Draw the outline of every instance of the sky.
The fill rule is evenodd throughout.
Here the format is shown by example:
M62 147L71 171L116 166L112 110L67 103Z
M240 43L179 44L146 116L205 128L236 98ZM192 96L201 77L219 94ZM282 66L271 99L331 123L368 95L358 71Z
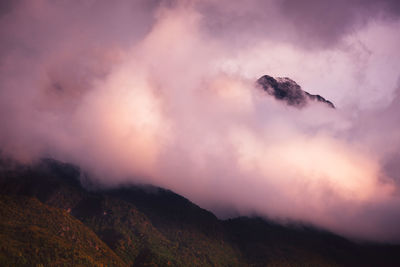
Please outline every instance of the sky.
M400 88L400 1L356 0L344 1L292 0L250 1L206 0L155 0L117 1L95 0L24 0L0 1L0 149L3 155L27 163L48 157L78 165L99 186L111 187L127 184L150 184L173 190L220 217L256 215L284 222L296 221L314 225L354 239L400 243ZM255 86L255 81L264 74L276 77L290 77L307 92L320 95L334 103L336 110L315 102L300 110L276 100Z

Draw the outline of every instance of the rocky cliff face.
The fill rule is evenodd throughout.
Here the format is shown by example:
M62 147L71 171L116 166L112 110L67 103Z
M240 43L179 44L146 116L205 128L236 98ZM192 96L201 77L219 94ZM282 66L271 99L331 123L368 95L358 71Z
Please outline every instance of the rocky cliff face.
M257 85L265 91L276 99L280 101L284 101L288 105L293 106L297 108L302 108L306 106L311 102L319 102L323 103L332 108L336 108L335 107L332 102L329 101L319 95L313 95L305 91L294 81L289 78L285 77L284 78L280 77L275 78L265 75L257 80Z

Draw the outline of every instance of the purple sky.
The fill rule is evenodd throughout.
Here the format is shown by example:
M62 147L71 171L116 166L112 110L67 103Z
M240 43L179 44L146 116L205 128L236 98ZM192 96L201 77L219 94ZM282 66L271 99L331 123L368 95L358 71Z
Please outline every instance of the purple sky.
M400 1L338 1L253 0L245 1L212 0L162 1L108 1L85 0L77 1L0 1L0 148L3 154L28 163L47 156L79 165L103 186L113 186L129 182L148 183L171 189L221 216L256 214L282 220L296 220L314 224L347 236L371 240L400 242L400 168L400 52ZM290 77L310 93L321 95L335 104L335 111L317 103L300 110L283 104L264 94L254 86L256 79L265 74L278 77Z

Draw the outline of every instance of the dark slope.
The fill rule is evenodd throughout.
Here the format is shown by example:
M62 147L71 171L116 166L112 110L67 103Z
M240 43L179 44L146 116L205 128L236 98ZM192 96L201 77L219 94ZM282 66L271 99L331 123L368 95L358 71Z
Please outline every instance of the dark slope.
M299 108L303 108L311 102L319 102L324 104L331 108L335 108L332 102L329 101L319 95L314 95L302 90L302 89L296 82L291 79L286 77L284 78L280 77L276 78L266 75L265 75L257 80L257 85L270 95L277 99L277 100L285 102L287 105L292 106Z
M70 218L74 217L95 233L102 242L119 257L123 265L136 266L304 266L400 266L400 246L357 244L336 235L304 226L283 226L257 218L238 218L225 221L218 220L213 214L195 205L188 200L170 191L153 187L128 186L123 188L109 190L87 191L79 182L80 171L77 167L51 160L46 160L35 166L20 166L11 169L4 163L0 169L0 192L3 198L18 202L21 197L39 204L46 209L52 209L61 217ZM35 220L46 220L57 226L61 224L45 213L37 213L25 220L26 228L35 225ZM29 236L25 242L20 242L13 248L26 258L32 252L25 252L30 243L33 250L39 246ZM30 208L28 206L11 205L10 209L20 212ZM18 224L20 219L7 215L8 224ZM95 259L93 252L82 250L81 254ZM51 234L42 238L51 240ZM1 234L5 235L6 229L2 228ZM15 230L17 236L24 232ZM8 260L7 253L2 259ZM57 262L58 258L51 259Z
M193 223L198 219L203 217L219 225L218 219L212 214L202 209L180 196L168 191L156 188L151 188L160 192L156 194L149 192L149 188L131 187L119 190L89 192L79 184L79 170L73 166L50 160L45 160L35 166L22 166L12 169L2 168L0 172L0 194L11 196L22 196L36 198L45 204L67 211L95 232L127 265L138 266L185 266L189 263L195 266L239 266L239 260L236 252L217 235L217 231L210 232L206 230L211 224L202 225L203 230ZM182 216L186 216L188 220L184 220ZM137 203L140 209L133 204ZM127 192L124 197L123 192Z
M47 266L61 266L65 264L72 264L84 266L99 266L102 264L109 266L125 266L124 262L103 242L99 239L95 233L67 212L60 209L47 206L36 199L20 196L0 196L0 266L35 266L39 264L43 264Z
M108 196L117 197L129 203L133 204L150 219L153 225L169 240L176 245L179 252L194 265L238 266L240 262L240 258L237 251L228 243L221 222L217 219L215 215L199 207L183 197L176 194L168 190L149 186L143 187L130 186L128 187L102 192Z
M146 214L157 228L165 230L172 228L180 229L185 228L188 230L194 230L207 236L222 238L222 226L216 216L207 210L202 209L185 198L168 190L149 186L143 187L137 187L131 186L123 188L106 191L103 193L110 196L116 197L133 204L142 212Z
M400 266L400 245L366 244L361 244L352 242L344 238L334 234L308 226L299 224L289 227L266 221L260 218L253 218L241 217L224 221L224 227L231 238L230 242L237 245L248 263L254 266L265 266L266 262L272 265L279 266L387 266Z

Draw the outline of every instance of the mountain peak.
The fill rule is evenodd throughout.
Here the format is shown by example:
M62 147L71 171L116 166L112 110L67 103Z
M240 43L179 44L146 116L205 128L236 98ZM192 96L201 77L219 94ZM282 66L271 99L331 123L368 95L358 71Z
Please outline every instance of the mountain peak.
M311 101L315 101L323 103L327 105L332 108L336 108L335 107L332 102L329 101L319 95L314 95L307 92L302 89L296 82L291 79L287 77L277 77L275 78L268 75L265 75L257 80L257 84L265 91L276 99L280 101L284 101L287 105L292 106L299 108L303 108Z

